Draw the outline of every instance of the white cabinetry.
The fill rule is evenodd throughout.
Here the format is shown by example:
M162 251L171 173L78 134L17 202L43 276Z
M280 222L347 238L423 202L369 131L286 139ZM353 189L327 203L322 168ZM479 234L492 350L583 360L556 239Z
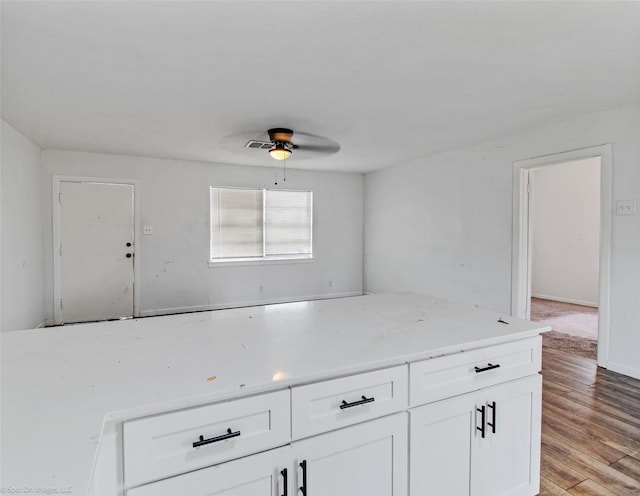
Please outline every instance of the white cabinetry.
M539 488L541 376L535 374L522 379L515 380L416 408L410 409L410 494L423 496L451 494L476 496L513 495L530 496L537 493Z
M128 496L175 495L193 496L218 495L230 496L295 495L332 496L362 494L370 496L407 496L407 440L408 372L405 365L302 385L279 391L129 421L124 424L124 477Z
M291 458L291 447L287 446L272 450L185 474L131 489L127 492L128 496L274 496L287 494L284 490L285 472L281 473L287 459Z
M128 491L128 496L273 496L277 495L350 496L360 494L370 496L406 496L407 438L406 412L394 415L307 439L282 447L135 488Z
M445 495L492 496L532 496L538 492L539 480L541 385L540 366L541 340L538 336L342 377L294 385L285 389L127 421L123 427L124 482L127 496L357 496L441 496Z
M130 487L175 475L286 444L290 441L290 397L288 389L264 394L182 410L126 422L123 427L125 483Z
M393 415L304 440L293 444L297 467L304 463L306 474L306 487L300 469L297 473L298 479L297 488L305 487L306 491L289 493L313 496L352 496L356 495L379 496L405 496L407 492L407 423L406 412Z
M514 495L528 496L538 493L541 433L541 398L542 376L535 375L519 380L513 381L481 391L477 398L478 409L485 405L485 438L481 437L480 431L476 430L475 440L479 448L477 461L472 467L475 485L483 496L504 495ZM481 411L476 419L481 423Z

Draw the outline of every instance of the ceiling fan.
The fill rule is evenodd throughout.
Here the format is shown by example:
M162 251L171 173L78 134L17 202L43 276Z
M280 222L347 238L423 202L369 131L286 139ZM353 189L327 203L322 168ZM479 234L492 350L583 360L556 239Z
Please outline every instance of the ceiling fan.
M246 148L259 149L269 149L269 155L276 160L286 160L292 155L293 151L300 147L291 141L293 134L294 134L292 130L285 128L272 128L267 131L269 138L269 142L257 140L249 140L245 146Z
M340 146L337 142L325 137L297 131L282 127L275 127L263 132L245 132L232 135L223 138L223 145L225 149L237 153L247 150L267 151L266 156L270 156L276 160L300 160L324 157L336 153L340 150ZM260 157L256 153L255 158Z

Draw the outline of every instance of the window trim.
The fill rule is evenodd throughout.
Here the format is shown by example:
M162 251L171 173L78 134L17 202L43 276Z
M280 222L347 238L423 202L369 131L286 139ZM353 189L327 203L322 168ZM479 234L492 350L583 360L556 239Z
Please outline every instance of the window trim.
M267 259L259 258L261 259L219 259L215 261L209 261L208 264L209 268L241 267L244 266L260 266L283 265L294 264L315 263L315 258L312 256L302 258L289 258Z
M315 262L314 250L313 221L313 191L309 190L298 190L282 189L270 190L266 188L244 187L214 186L210 184L209 189L209 255L208 264L209 268L233 267L248 266L271 265L311 263ZM263 216L262 227L264 235L266 210L265 208L267 191L307 193L311 194L310 236L309 240L311 248L311 254L305 254L297 255L293 254L279 255L271 255L259 257L228 257L215 259L211 257L212 243L212 222L211 193L213 189L237 189L263 192ZM263 254L265 249L266 238L263 234Z

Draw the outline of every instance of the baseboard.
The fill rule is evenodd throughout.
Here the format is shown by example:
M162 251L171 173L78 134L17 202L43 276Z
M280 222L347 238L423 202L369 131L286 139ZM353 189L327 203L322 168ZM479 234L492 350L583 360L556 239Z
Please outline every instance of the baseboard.
M591 302L566 298L555 296L539 294L531 294L531 297L547 300L555 301L591 307L598 308L599 306L598 302Z
M606 365L607 369L624 375L632 377L636 379L640 379L640 368L632 367L622 364L616 362L608 361Z
M193 312L217 310L275 304L315 300L361 296L363 292L352 291L350 292L334 293L328 294L278 298L238 302L215 304L200 305L184 307L177 307L147 310L140 311L140 317L146 317Z

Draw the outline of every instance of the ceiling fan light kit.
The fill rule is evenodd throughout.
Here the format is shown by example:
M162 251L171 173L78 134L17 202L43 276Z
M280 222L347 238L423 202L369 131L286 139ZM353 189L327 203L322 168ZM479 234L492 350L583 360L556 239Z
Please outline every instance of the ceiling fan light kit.
M291 140L294 132L290 129L284 128L273 128L268 130L269 139L270 139L274 146L268 151L271 157L276 160L285 160L291 156L293 147Z
M274 145L269 151L271 157L276 160L285 160L291 156L292 152L291 150L287 148L286 144L283 142L277 141Z

